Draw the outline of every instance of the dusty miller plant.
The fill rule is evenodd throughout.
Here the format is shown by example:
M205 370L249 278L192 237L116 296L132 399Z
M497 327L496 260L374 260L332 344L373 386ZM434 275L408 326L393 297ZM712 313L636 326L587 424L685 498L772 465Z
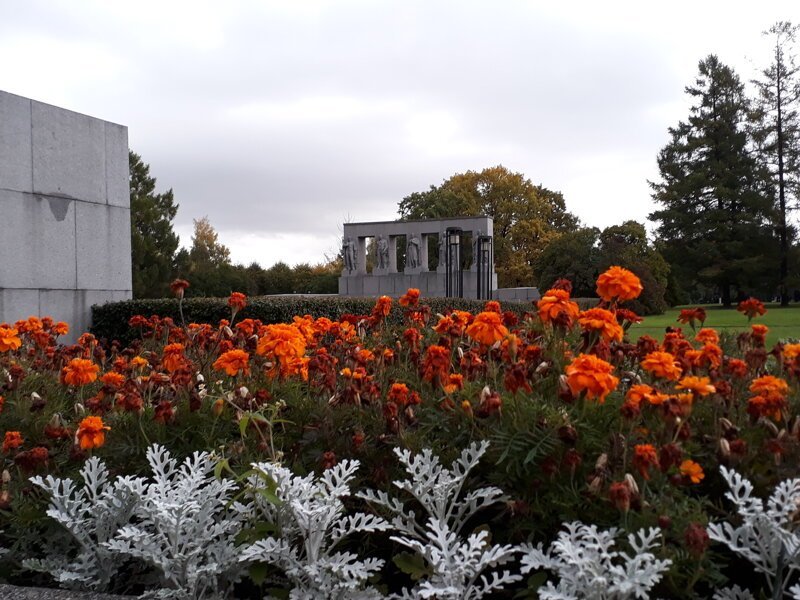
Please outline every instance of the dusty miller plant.
M253 465L257 474L249 477L249 487L253 493L253 502L257 516L276 526L279 535L258 541L243 549L241 560L248 562L263 562L276 567L283 571L293 587L289 598L308 600L353 600L381 598L381 594L368 584L368 580L382 569L383 561L375 558L359 559L358 555L336 549L348 536L358 533L384 531L391 526L379 517L363 513L346 515L342 499L350 495L350 484L359 466L359 461L344 460L316 477L312 474L304 477L294 476L291 471L276 464L258 463ZM275 499L271 500L264 492L269 486L273 486Z
M394 449L410 478L392 484L410 496L421 509L424 522L420 522L414 509L406 506L403 500L389 496L386 492L369 490L357 496L385 509L393 515L392 526L399 533L391 539L419 554L430 568L430 575L410 590L403 590L399 598L435 598L443 600L470 600L482 598L522 578L506 570L485 575L490 568L510 562L518 551L516 547L508 545L490 545L488 532L484 530L465 535L464 530L468 522L478 511L501 500L504 494L496 487L486 487L465 492L468 475L486 451L488 443L484 441L479 445L472 443L447 469L429 448L414 456L409 450Z
M244 508L230 500L236 484L230 480L214 477L214 459L206 452L196 452L180 464L161 446L152 445L146 453L153 475L135 509L135 521L122 527L105 545L110 551L140 559L160 571L162 589L147 593L144 597L194 600L220 598L232 582L238 579L241 571L235 538L241 529L245 513Z
M110 483L108 479L108 468L96 457L91 457L85 463L80 473L84 485L79 488L72 479L58 479L49 475L45 478L36 475L30 481L50 494L50 502L46 514L62 525L77 543L77 550L69 555L54 553L42 560L27 560L22 563L29 569L50 573L61 586L74 589L87 588L105 592L124 560L106 545L122 526L129 522L136 506L144 491L144 483L140 478L120 477Z
M735 471L721 466L720 470L729 487L726 497L733 502L742 522L736 527L727 522L710 524L707 529L710 539L720 542L752 563L756 571L765 575L772 598L781 598L792 577L800 567L800 538L797 533L797 519L800 508L800 479L789 479L778 484L767 501L754 497L752 484ZM794 586L790 591L795 598L800 598L800 586Z
M662 573L668 569L671 560L658 560L651 550L659 544L660 532L656 529L640 530L635 534L629 534L627 539L631 549L631 555L614 549L618 529L598 530L596 526L575 522L565 524L566 530L559 533L556 541L545 551L542 545L521 547L525 553L521 560L523 574L539 568L554 571L558 577L558 583L548 582L538 590L539 597L548 600L587 599L598 600L620 600L630 598L648 598L650 589L661 579Z

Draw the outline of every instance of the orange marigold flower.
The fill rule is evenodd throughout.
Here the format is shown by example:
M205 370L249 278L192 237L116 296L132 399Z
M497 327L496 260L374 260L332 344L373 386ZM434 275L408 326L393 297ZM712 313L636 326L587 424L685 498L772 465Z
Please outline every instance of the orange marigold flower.
M686 309L681 310L677 321L684 324L689 324L694 330L695 326L695 321L699 321L702 325L706 319L706 311L700 307L696 308Z
M144 358L140 356L136 356L131 359L131 365L135 368L143 368L149 366L149 362Z
M766 325L760 324L752 324L751 327L751 334L753 339L757 344L764 345L766 341L766 336L770 329Z
M461 374L453 374L451 373L448 377L447 382L443 385L443 389L446 394L451 394L459 390L463 389L463 384L464 376Z
M697 484L704 479L705 476L702 467L697 463L689 459L687 459L682 461L679 468L681 475L689 479L692 483Z
M97 378L100 367L88 359L74 358L63 368L62 373L63 380L67 385L80 386L94 382Z
M170 285L170 289L177 298L182 299L184 296L185 290L190 286L189 282L183 279L175 279Z
M597 293L604 300L610 302L616 299L623 302L629 300L635 299L641 294L643 287L639 279L635 274L628 270L618 266L611 266L608 270L599 276L597 282Z
M711 385L709 377L685 376L687 377L682 378L676 386L676 389L684 390L688 390L699 396L705 396L716 392L715 386Z
M392 300L389 296L383 296L379 297L372 311L372 315L377 318L384 318L388 316L391 310Z
M0 352L4 352L17 350L22 344L21 340L18 336L18 329L5 327L0 326Z
M422 376L425 381L433 381L437 376L441 382L447 377L450 367L450 353L448 349L439 345L432 345L427 348L422 364Z
M15 322L15 328L21 333L33 333L40 332L43 328L43 324L42 320L35 316L30 316L28 319Z
M67 335L69 332L69 327L67 323L60 321L53 325L52 330L53 334L57 336L63 335Z
M649 470L659 465L658 455L655 447L650 444L639 444L634 447L634 455L632 461L633 465L644 479L649 480L650 478Z
M184 348L183 344L177 343L166 345L163 350L162 365L169 373L173 373L183 367L185 363L184 353Z
M747 363L743 360L734 358L731 358L727 360L725 367L726 372L735 377L739 378L743 378L747 375L748 369Z
M601 335L602 339L609 342L614 341L620 342L623 338L624 333L622 328L618 322L614 313L602 308L593 308L582 312L578 316L578 321L583 330L591 332L596 331Z
M508 330L502 322L502 316L496 312L488 312L484 311L476 315L472 323L466 328L466 332L469 337L478 342L485 345L490 346L501 340L509 334Z
M749 390L754 393L765 396L779 396L783 397L788 393L789 389L788 383L783 379L770 375L767 375L754 379L751 383Z
M766 314L766 310L763 303L759 300L751 297L751 298L740 302L737 307L737 311L741 312L747 316L749 320L757 316Z
M409 389L405 383L393 383L391 386L386 399L395 403L400 406L404 406L408 403L409 395Z
M495 300L490 300L485 303L483 311L486 312L494 312L500 314L502 313L500 303Z
M249 360L250 356L246 351L239 349L233 349L224 353L214 362L213 367L217 370L224 370L230 376L235 376L241 372L246 375L250 373Z
M20 432L18 431L7 431L6 430L2 447L2 452L7 453L11 450L18 448L23 445L24 441Z
M655 376L671 380L678 380L682 374L682 370L671 353L660 351L655 351L648 354L641 362L641 367Z
M786 400L783 396L774 394L768 395L756 395L748 400L747 412L755 419L762 417L770 417L777 422L781 422L783 415L783 410L787 404Z
M626 401L632 402L638 406L643 400L648 400L655 390L651 386L644 384L635 384L630 387L625 396Z
M259 340L256 352L260 355L272 355L279 358L290 357L300 357L304 355L306 350L306 338L296 326L287 324L274 324L265 326L262 330L262 336Z
M409 288L406 293L399 298L398 303L402 306L406 307L410 306L412 307L417 305L419 300L420 294L420 290L416 288Z
M783 346L783 356L785 360L792 360L800 356L800 342L795 344L787 344Z
M310 362L310 357L287 357L280 360L280 373L283 378L299 375L304 381L308 381L308 366Z
M617 387L619 379L611 374L614 368L611 364L593 355L580 354L566 367L567 383L572 393L576 396L584 392L588 400L597 399L598 403L603 403L607 395Z
M100 417L94 416L88 416L81 421L76 432L75 437L76 443L84 450L99 447L105 444L105 431L109 431L111 428L105 425Z
M232 292L227 302L228 305L233 311L235 313L241 310L246 307L247 303L247 299L244 293L237 292Z
M703 328L696 334L695 340L703 344L719 344L719 336L717 332L713 329L709 328Z
M116 387L120 387L125 381L125 376L116 372L112 371L106 373L100 377L101 382L109 386Z
M563 322L569 326L578 316L580 310L577 304L570 300L570 295L568 291L561 289L549 289L542 297L537 304L538 314L542 322L546 323L559 322Z

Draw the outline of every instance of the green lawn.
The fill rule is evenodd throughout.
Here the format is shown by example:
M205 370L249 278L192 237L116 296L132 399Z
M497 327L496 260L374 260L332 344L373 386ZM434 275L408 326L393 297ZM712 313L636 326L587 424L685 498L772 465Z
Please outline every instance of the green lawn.
M781 339L791 338L796 340L800 339L800 305L795 304L783 309L777 305L767 304L767 313L763 316L757 317L751 322L767 325L770 329L767 339L767 347L769 348ZM677 322L677 318L682 307L675 307L667 311L662 315L647 316L642 323L632 326L629 331L629 338L633 341L646 334L658 339L662 339L666 327L671 326L682 327L687 334L691 334L691 328L687 325L682 325ZM720 332L737 332L750 328L746 317L733 308L725 309L717 305L703 305L707 313L707 318L705 326L714 328Z

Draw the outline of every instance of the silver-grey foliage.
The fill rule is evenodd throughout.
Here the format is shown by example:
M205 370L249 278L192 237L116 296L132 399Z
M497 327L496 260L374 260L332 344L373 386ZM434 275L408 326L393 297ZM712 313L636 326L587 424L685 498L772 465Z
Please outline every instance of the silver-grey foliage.
M736 471L721 466L720 470L730 489L725 496L734 503L742 522L736 527L727 522L710 524L707 529L710 539L723 543L730 549L752 563L756 571L765 575L769 588L773 593L773 597L781 597L788 584L800 566L800 540L797 517L800 510L800 479L789 479L778 484L766 503L761 499L752 495L753 485ZM800 598L800 586L796 586L789 591Z
M359 466L359 461L345 460L316 477L312 474L304 477L295 476L286 468L270 463L259 463L252 465L258 474L249 478L249 488L253 492L253 503L256 516L278 527L278 535L258 541L242 550L241 560L248 562L265 562L282 570L293 586L289 597L299 600L355 600L381 598L381 594L368 584L368 580L379 572L383 564L383 560L371 558L361 559L354 553L336 550L340 543L352 534L387 530L391 526L379 517L363 513L357 513L346 516L342 499L350 495L350 484ZM258 492L271 483L275 484L274 494L280 501L270 501Z
M468 522L478 511L503 499L502 491L494 487L487 487L465 492L468 475L486 451L488 443L483 441L480 445L473 443L446 469L428 448L415 456L408 450L394 450L409 475L408 479L394 482L395 486L410 496L415 506L421 507L420 520L413 506L407 507L404 501L385 492L369 490L358 496L389 511L392 515L392 525L399 535L394 535L391 539L420 554L429 566L431 574L410 590L404 590L400 598L436 598L442 600L471 600L485 597L513 582L519 581L521 577L506 570L485 574L489 569L512 561L519 549L509 545L489 545L489 532L481 531L464 535L463 531Z
M214 462L209 454L196 452L179 464L162 446L154 445L147 450L147 457L153 476L135 509L136 521L119 529L114 538L105 544L110 551L140 559L156 568L161 575L161 589L143 597L189 600L220 598L231 583L238 579L241 571L235 538L241 529L244 513L243 507L230 501L236 486L231 480L215 478Z
M554 571L559 578L556 584L549 581L537 591L540 598L548 600L621 600L631 598L648 598L650 589L661 579L662 574L670 565L671 561L657 559L651 550L659 544L660 532L656 529L640 530L635 534L629 534L627 538L632 551L631 555L614 549L618 529L598 530L596 526L575 522L565 524L566 531L561 531L548 550L544 550L542 545L522 547L525 553L521 560L523 574L539 568Z
M77 552L70 556L56 552L42 560L27 560L23 563L27 568L50 573L61 586L72 589L87 588L105 592L123 561L107 544L122 526L129 522L144 491L143 479L131 477L119 477L112 482L108 481L108 468L96 457L90 457L80 471L84 486L78 487L72 479L57 479L49 475L45 478L38 476L31 478L31 482L45 490L50 496L50 503L46 514L64 526L78 544Z

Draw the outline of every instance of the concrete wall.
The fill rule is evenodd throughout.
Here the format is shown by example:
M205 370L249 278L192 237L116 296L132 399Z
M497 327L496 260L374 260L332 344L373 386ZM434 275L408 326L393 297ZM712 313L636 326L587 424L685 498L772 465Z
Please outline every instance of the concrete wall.
M0 322L12 322L33 315L48 315L70 324L72 340L90 326L90 305L131 298L132 282L127 128L119 125L0 91Z

